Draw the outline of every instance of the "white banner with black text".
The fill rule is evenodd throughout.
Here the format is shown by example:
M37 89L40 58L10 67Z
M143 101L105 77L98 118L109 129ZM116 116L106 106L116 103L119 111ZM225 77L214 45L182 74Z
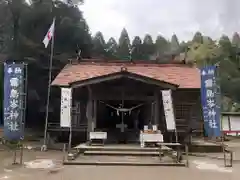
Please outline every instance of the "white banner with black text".
M61 127L70 127L71 125L71 113L72 97L72 89L70 88L61 88L61 116L60 123Z
M172 99L172 95L171 90L163 90L162 93L162 98L164 110L166 122L167 130L176 130L176 125L174 113Z

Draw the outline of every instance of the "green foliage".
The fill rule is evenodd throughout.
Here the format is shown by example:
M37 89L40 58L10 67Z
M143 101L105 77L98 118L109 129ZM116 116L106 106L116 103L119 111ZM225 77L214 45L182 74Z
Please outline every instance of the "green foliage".
M143 46L142 44L143 50L143 59L148 60L151 58L149 57L155 53L155 43L154 45L153 40L151 36L152 35L146 34L143 40Z
M106 49L106 44L102 33L101 32L97 32L92 41L93 45L93 56L95 57L99 57L106 56L106 52L105 47Z
M156 52L159 52L157 53L162 54L169 51L170 49L170 44L164 37L159 35L160 36L157 36L155 44L156 48Z
M170 47L171 51L175 51L179 49L180 46L177 36L174 34L171 39Z
M234 33L231 42L227 36L223 35L217 42L206 36L203 36L200 32L196 32L191 41L178 43L180 42L175 34L171 37L170 43L165 37L159 35L154 43L153 38L147 33L142 41L139 36L136 36L131 43L126 29L122 30L118 44L114 38L111 38L105 43L104 36L101 32L97 32L95 36L91 37L89 33L89 28L81 12L77 6L69 1L69 3L65 3L59 0L32 0L31 4L27 4L25 0L0 0L0 55L4 55L4 57L16 60L22 60L29 63L29 93L35 92L41 101L37 103L31 95L28 104L29 112L36 112L45 104L48 74L49 60L49 49L43 47L42 41L54 17L56 17L56 25L54 53L53 76L55 76L66 63L69 58L76 58L75 51L81 49L81 57L92 57L112 59L135 60L145 60L161 58L167 55L178 54L183 55L188 64L195 64L199 67L220 63L220 74L222 94L227 101L223 101L224 108L238 112L239 108L230 108L235 104L240 102L240 72L239 68L240 52L240 38L238 33ZM81 3L84 1L80 0L74 2ZM59 109L59 104L56 104L56 108Z
M193 43L197 43L202 44L203 42L203 37L201 33L200 32L196 32L192 40Z
M130 60L130 56L131 46L129 36L127 30L124 28L121 33L119 40L118 47L118 55L119 59L126 60Z
M106 57L109 59L117 59L117 53L118 45L116 41L112 36L108 41L106 45L106 50L105 48L106 53Z
M230 39L229 40L228 36L224 35L220 38L219 43L219 47L223 56L228 57L226 56L231 56L232 52L233 48L232 50L232 45Z
M232 38L232 45L236 47L240 48L240 37L238 33L236 32L235 32Z
M216 44L210 41L204 41L202 44L194 42L189 46L189 49L187 54L188 60L187 58L188 63L195 63L199 66L206 66L206 65L214 63L214 60L220 56L219 51L219 50Z
M141 38L138 36L136 36L133 41L132 44L132 59L135 60L142 60L143 58L143 46Z
M78 7L73 5L64 3L59 0L34 0L28 5L25 0L14 0L10 1L0 0L0 56L5 58L3 60L10 59L24 61L28 63L28 92L29 96L28 101L28 106L27 123L29 119L34 119L34 125L38 124L38 120L39 111L44 107L47 93L48 73L50 54L50 46L46 50L42 43L42 41L52 22L54 17L56 17L56 25L53 62L53 76L54 78L67 62L69 58L76 58L76 50L81 49L81 57L90 57L92 50L92 40L90 35L88 26ZM55 91L52 92L51 108L56 102L56 109L59 109L58 101L54 100Z

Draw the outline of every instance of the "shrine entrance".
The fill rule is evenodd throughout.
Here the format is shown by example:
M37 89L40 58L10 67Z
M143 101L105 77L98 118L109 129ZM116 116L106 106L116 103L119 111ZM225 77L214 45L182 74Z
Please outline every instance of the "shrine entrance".
M146 105L150 105L144 101L130 101L118 100L112 101L114 100L110 100L108 101L99 101L98 105L100 110L97 115L96 130L103 130L107 132L109 136L108 142L115 143L122 143L137 142L139 138L139 133L142 128L143 130L144 122L144 113L146 113Z
M149 130L149 131L164 132L166 128L165 123L164 112L162 102L161 90L168 89L176 90L177 86L173 84L168 83L129 72L120 68L120 72L110 74L105 76L101 76L83 81L77 81L70 84L71 88L73 88L73 101L80 101L83 107L81 112L82 118L81 123L85 123L87 127L86 136L86 141L92 143L140 143L140 136L141 132Z

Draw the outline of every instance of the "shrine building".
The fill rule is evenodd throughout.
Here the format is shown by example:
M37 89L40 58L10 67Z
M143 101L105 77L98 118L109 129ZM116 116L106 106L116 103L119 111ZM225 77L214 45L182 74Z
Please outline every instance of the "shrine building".
M200 73L198 69L182 63L177 63L163 64L153 61L123 61L88 59L82 59L76 62L72 62L66 65L52 82L52 86L62 88L71 88L72 92L72 111L71 118L72 132L74 137L81 136L82 141L88 141L90 132L107 132L107 137L106 142L111 143L122 141L126 143L130 143L138 141L140 132L147 125L155 125L161 132L165 138L169 138L171 133L166 129L166 120L162 96L162 90L171 90L174 116L176 124L176 130L179 141L183 141L191 130L197 135L203 133L203 121L201 115L200 80ZM49 121L48 132L60 131L64 131L68 132L68 128L60 127L60 120L54 123ZM61 98L59 96L59 103Z

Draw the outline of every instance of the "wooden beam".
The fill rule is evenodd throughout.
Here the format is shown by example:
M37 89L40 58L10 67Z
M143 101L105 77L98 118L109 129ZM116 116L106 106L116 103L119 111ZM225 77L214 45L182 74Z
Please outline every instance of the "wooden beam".
M109 91L111 90L111 92L121 92L121 88L122 89L127 93L128 92L136 92L136 86L137 88L137 92L147 93L152 92L156 89L152 86L149 87L148 85L142 86L128 85L130 86L126 85L119 85L115 86L114 84L114 86L110 85L100 85L98 86L93 86L93 91L95 92L99 92L101 91L106 92L106 90Z
M124 100L141 101L151 101L155 99L154 96L135 96L137 95L133 96L125 95L124 98ZM93 99L96 100L121 100L121 95L111 95L105 94L107 95L99 95L93 96Z
M121 91L111 91L111 89L107 89L103 91L95 91L93 94L94 97L99 96L119 96L121 95ZM143 96L141 97L148 96L154 96L154 92L139 92L136 90L137 91L128 92L124 91L125 95L128 96Z

